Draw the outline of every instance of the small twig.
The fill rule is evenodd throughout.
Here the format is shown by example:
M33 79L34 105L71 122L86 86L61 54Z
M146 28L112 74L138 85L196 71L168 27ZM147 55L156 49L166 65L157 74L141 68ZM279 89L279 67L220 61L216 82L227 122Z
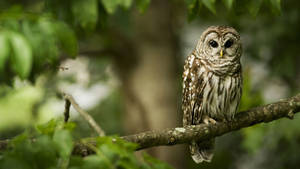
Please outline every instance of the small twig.
M89 114L82 109L81 108L76 102L72 96L68 94L64 93L63 94L63 95L66 101L65 110L65 122L69 117L69 109L70 105L68 105L68 101L73 106L76 111L80 113L80 114L89 124L97 133L100 136L104 136L105 134L105 133L101 128Z
M71 102L67 99L65 99L65 105L64 118L64 122L68 122L70 111Z

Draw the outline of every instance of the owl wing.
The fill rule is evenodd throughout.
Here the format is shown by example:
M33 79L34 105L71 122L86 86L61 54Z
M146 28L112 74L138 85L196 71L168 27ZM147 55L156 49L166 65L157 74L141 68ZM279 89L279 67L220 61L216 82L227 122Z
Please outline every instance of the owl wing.
M183 80L183 101L182 108L184 113L183 118L183 126L190 125L195 125L201 123L205 112L203 109L203 95L206 84L203 77L207 76L206 71L202 71L201 64L200 60L194 56L196 54L191 54L187 59L185 63L184 69ZM202 142L198 142L192 141L189 147L192 159L197 163L205 161L210 162L213 157L214 139L212 139Z
M199 58L195 57L195 54L192 53L186 60L184 68L183 79L183 94L182 109L184 114L183 117L183 125L192 125L199 124L201 121L203 114L202 106L203 94L203 89L204 89L206 84L205 84L203 80L204 76L204 72L200 72L201 66L199 59Z

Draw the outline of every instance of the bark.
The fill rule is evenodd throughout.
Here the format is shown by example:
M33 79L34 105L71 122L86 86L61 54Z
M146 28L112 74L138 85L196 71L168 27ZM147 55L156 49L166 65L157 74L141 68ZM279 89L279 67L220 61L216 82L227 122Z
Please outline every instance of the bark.
M296 95L296 96L274 103L258 107L245 111L238 113L233 121L223 122L219 122L216 124L206 124L194 125L183 127L169 128L161 130L154 130L126 136L120 137L130 142L133 142L139 144L139 148L137 150L145 149L150 147L159 146L168 146L172 145L188 143L193 140L202 141L216 137L234 131L251 126L257 124L262 123L266 123L286 117L290 119L293 119L294 114L300 111L300 94ZM75 145L73 153L79 155L85 156L93 153L89 148L80 142L79 142ZM6 149L9 142L9 140L0 141L0 150ZM91 140L90 144L95 144L95 140L94 142L93 139L88 139Z
M194 140L199 141L203 141L215 137L220 136L224 134L260 123L266 123L282 118L286 117L292 119L295 113L300 112L300 94L299 94L291 98L274 103L258 107L245 111L238 113L233 121L225 122L219 122L216 124L210 124L192 125L190 126L173 128L155 131L155 130L127 136L123 136L122 138L130 142L133 142L139 144L139 149L143 149L155 146L180 144L192 142L190 141Z
M178 81L178 74L180 74L177 69L179 59L175 57L180 53L178 36L174 31L174 8L172 8L173 2L157 0L153 0L145 13L141 15L138 11L131 16L132 29L135 34L129 39L130 43L124 43L121 47L127 44L132 47L125 47L132 49L130 52L122 52L119 56L115 58L115 63L119 73L122 85L122 92L124 95L125 114L123 118L125 131L127 133L136 133L152 129L160 130L168 127L177 126L181 120L181 114L177 106L180 91L180 87ZM179 147L166 151L163 147L146 150L152 155L174 166L178 166L183 165L182 158L177 154L183 154L183 149ZM121 38L116 38L114 42L119 42Z

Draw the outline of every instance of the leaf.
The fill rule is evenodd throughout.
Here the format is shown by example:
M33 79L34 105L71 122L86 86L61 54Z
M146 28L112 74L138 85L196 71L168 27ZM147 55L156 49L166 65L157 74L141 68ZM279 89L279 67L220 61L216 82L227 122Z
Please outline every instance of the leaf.
M54 143L57 145L60 155L60 156L65 158L69 156L71 154L73 147L73 140L70 132L66 130L59 130L55 131L53 138Z
M115 140L114 143L120 145L120 146L128 151L133 152L137 149L139 145L135 143L124 141L126 140L119 138L121 137L114 137L113 139Z
M77 1L73 1L71 8L73 15L80 25L80 26L86 30L93 30L95 27L98 20L98 1L96 0L75 0ZM115 2L114 0L113 2Z
M109 14L113 14L118 6L119 4L119 0L102 0L102 3L105 9Z
M25 36L28 40L32 47L34 63L33 70L34 73L37 72L44 70L44 66L50 64L56 63L58 59L59 54L59 50L57 46L57 37L55 34L55 26L51 20L51 19L41 17L43 18L39 18L36 22L24 21L23 22L22 26L22 30Z
M79 169L83 167L81 167L83 164L83 160L85 159L79 156L71 156L70 159L69 165L69 169L77 169L78 168Z
M72 29L69 28L66 24L62 23L57 23L55 29L55 33L57 37L61 48L68 54L74 58L77 56L78 52L78 44L76 36Z
M17 126L24 128L27 126L32 125L33 122L32 117L32 113L34 105L36 105L43 97L44 92L42 88L40 87L35 86L35 87L29 85L25 85L22 87L20 86L16 89L9 91L9 93L3 95L3 92L0 98L0 116L1 114L0 123L0 132L13 128Z
M11 155L7 155L3 158L0 159L0 168L3 169L9 168L18 169L32 169L32 167L27 164L25 164L27 163L23 161L25 160L23 160L19 158L19 159L15 157L15 154Z
M28 77L30 73L32 64L32 49L30 45L23 35L15 32L10 32L10 36L9 37L12 49L11 66L12 68L22 80Z
M5 65L9 55L9 49L10 51L9 43L6 32L1 32L0 35L0 72L3 72L4 70Z
M197 3L198 0L186 0L186 3L189 10L193 9Z
M98 158L100 157L95 155L91 155L89 156L84 158L83 163L83 167L81 168L88 169L101 169L114 168L110 165L109 161L108 161L104 158Z
M228 9L230 10L231 9L234 2L234 0L223 0L223 2L227 8Z
M73 131L76 127L76 123L72 122L67 122L66 124L65 122L63 128L69 131Z
M49 135L53 135L57 125L57 120L51 119L53 120L51 120L45 124L39 125L36 126L37 131L41 133L39 134Z
M201 1L197 0L188 0L186 1L188 8L188 20L189 22L196 18L199 12L202 5Z
M116 10L118 6L125 7L123 8L128 9L132 4L132 0L102 0L102 3L105 9L109 14L113 14ZM150 3L150 0L142 0L143 1L149 1ZM141 1L139 0L137 0L139 1Z
M128 9L132 4L132 0L118 0L120 1L120 5L124 7L126 9Z
M216 0L202 0L203 4L214 14L216 14L215 1Z
M28 141L29 135L28 137L28 133L25 132L13 138L10 142L10 146L16 146L23 143L23 142Z
M274 12L275 11L277 13L281 13L281 0L270 0L271 5Z
M119 157L121 155L122 151L121 147L118 146L118 145L110 143L105 143L107 144L103 144L100 146L98 148L99 151L97 153L100 157L104 155L105 157L111 161L116 161Z
M254 0L250 1L250 2L248 6L248 9L251 15L255 17L256 17L258 13L263 1L261 0Z
M30 143L30 145L31 146L27 147L27 150L22 149L21 151L22 151L25 157L28 152L33 152L27 155L30 155L24 158L29 165L36 166L36 168L50 168L50 166L55 166L57 163L57 150L55 149L55 145L51 138L51 137L45 135L41 135L36 138L36 142Z
M137 7L140 12L143 13L145 12L148 7L150 3L150 0L136 0Z

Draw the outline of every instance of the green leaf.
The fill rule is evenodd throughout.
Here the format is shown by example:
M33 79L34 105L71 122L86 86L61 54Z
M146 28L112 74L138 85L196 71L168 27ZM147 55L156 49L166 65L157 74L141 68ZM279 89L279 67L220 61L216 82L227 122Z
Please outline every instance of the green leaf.
M23 35L16 32L12 32L11 31L9 40L10 39L12 50L12 56L11 61L12 59L11 66L12 68L22 80L28 77L30 73L32 65L32 49L26 38Z
M202 5L201 1L197 0L188 0L186 1L188 8L188 21L191 21L196 18L199 12L201 7L202 7Z
M30 136L26 133L14 139L10 149L1 153L0 160L0 168L32 169L38 168L53 169L61 168L78 169L104 169L111 168L144 169L172 169L169 165L154 158L148 155L144 155L144 161L141 162L135 155L134 151L137 145L126 141L118 137L108 137L108 136L97 138L96 154L88 156L83 158L78 156L70 155L74 144L70 132L59 127L61 124L56 124L57 120L53 120L42 127L47 128L55 128L55 132L53 136L42 133L30 133L35 136L33 142Z
M10 141L10 145L15 147L16 146L23 143L23 142L27 141L29 137L27 133L25 133L25 132L15 137Z
M276 13L280 13L281 11L281 0L270 0L271 5L274 12L275 11Z
M248 9L251 15L255 17L256 17L262 4L263 0L254 0L250 1L250 2L248 6Z
M73 140L71 134L68 130L59 130L55 131L53 138L54 143L57 145L60 155L60 156L65 158L69 156L71 154L73 147Z
M57 152L55 148L55 144L54 143L50 137L45 135L41 135L36 138L36 142L30 143L31 144L27 147L27 151L26 149L21 150L24 154L25 157L27 153L28 155L25 159L28 164L32 166L36 166L36 168L50 168L50 166L55 166L57 163Z
M231 9L234 2L234 0L223 0L223 2L227 8L228 9L230 10Z
M102 3L105 9L109 14L113 14L116 10L119 4L119 0L102 0Z
M132 0L122 0L122 6L127 9L132 5Z
M136 0L137 7L140 12L142 13L146 12L145 11L148 7L150 3L150 0Z
M40 101L43 97L44 92L42 88L38 87L34 87L29 85L25 85L22 87L18 86L20 87L14 89L10 91L6 94L0 93L2 94L0 98L0 116L1 114L0 123L0 132L13 128L17 126L23 128L27 127L33 123L33 119L32 114L34 106L35 105L40 102Z
M186 3L189 10L193 9L196 5L198 1L199 0L186 0Z
M102 3L107 13L112 14L115 12L118 7L118 6L125 7L123 8L128 9L132 4L132 0L102 0ZM149 1L151 0L141 0L143 1ZM140 0L137 1L138 4L138 1L142 1Z
M35 72L44 70L44 66L49 64L52 65L52 64L57 62L59 54L59 50L57 46L57 37L55 34L55 26L51 19L41 17L43 18L39 18L36 22L28 21L23 21L22 28L22 30L25 36L28 40L32 47L34 63L33 71Z
M73 14L75 18L75 20L79 22L80 26L86 30L93 30L95 27L98 20L98 1L96 0L75 0L77 1L73 1L71 8Z
M216 0L202 0L203 4L214 14L216 14L215 1Z
M89 156L84 158L83 165L83 167L81 168L88 169L103 169L114 168L110 165L111 164L107 162L110 162L104 159L106 158L98 158L100 157L95 155L91 155Z
M79 156L71 156L70 159L69 165L69 169L79 169L83 168L81 167L83 164L83 160L85 159Z
M67 122L66 124L65 122L63 128L67 130L72 132L76 127L76 123L72 122Z
M36 126L37 131L41 133L41 134L48 135L52 136L54 134L57 124L57 120L51 119L53 120L51 120L45 124L39 125Z
M77 56L78 52L78 44L76 36L72 29L69 28L66 24L62 23L57 23L55 28L55 32L59 42L60 46L64 52L65 51L68 54L74 58Z
M7 33L5 32L0 32L0 72L3 72L4 70L5 65L9 55L9 49L10 51L9 42L7 37Z

